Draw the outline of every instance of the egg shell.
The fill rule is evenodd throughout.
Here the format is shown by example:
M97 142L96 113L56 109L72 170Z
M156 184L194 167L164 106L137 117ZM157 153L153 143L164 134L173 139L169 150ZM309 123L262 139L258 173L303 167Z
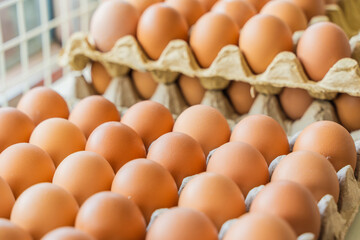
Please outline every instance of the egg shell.
M352 131L360 129L360 112L358 111L360 108L360 97L357 97L351 96L347 94L339 94L339 95L334 101L336 108L338 116L342 125L350 131Z
M245 0L250 3L254 6L258 13L259 12L260 12L264 5L268 3L271 0Z
M136 7L140 14L142 14L146 8L147 9L150 6L156 3L159 3L165 1L163 0L126 0L130 3Z
M200 0L167 0L166 3L167 4L174 8L182 14L186 19L188 26L191 27L204 13L205 15L206 10L205 6L202 4Z
M204 6L207 12L208 11L209 11L218 0L199 0Z
M325 15L325 1L323 0L290 0L302 9L306 15L308 20L309 20L314 17L320 15Z
M101 63L97 62L93 62L91 66L91 81L93 86L97 93L102 94L104 94L112 79L112 78L109 74L106 69Z
M15 198L10 187L6 181L1 177L0 178L0 218L9 218L14 204L15 202Z
M131 74L135 87L141 98L145 99L146 100L151 98L155 91L158 85L153 78L150 72L142 72L134 70L133 70Z
M179 85L179 86L184 97L186 102L191 106L193 105L200 104L205 94L205 90L203 86L201 84L199 79L195 77L190 77L185 75L181 75L178 81Z
M286 115L292 120L296 120L301 118L307 110L312 103L314 99L312 98L306 90L297 88L283 88L283 89L279 96L279 100L282 108Z
M32 240L32 238L29 233L28 233L24 230L18 226L6 219L2 218L0 218L0 239L7 240Z
M231 102L237 113L242 114L248 113L253 104L255 100L256 96L252 96L251 91L251 85L247 83L235 81L232 81L230 85L227 89L226 91L231 101Z
M73 227L60 227L62 228L58 228L46 234L41 240L95 240L95 238L88 234Z

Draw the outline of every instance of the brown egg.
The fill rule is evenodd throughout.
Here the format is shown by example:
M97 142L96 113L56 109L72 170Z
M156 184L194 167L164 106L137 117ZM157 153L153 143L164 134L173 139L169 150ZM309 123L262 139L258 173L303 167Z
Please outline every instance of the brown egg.
M218 240L217 230L213 224L210 220L204 213L188 208L175 207L170 209L158 216L154 222L150 226L147 233L146 240L167 240L171 239L202 240Z
M320 15L325 15L325 1L323 0L291 0L302 9L306 15L308 20L309 20L313 17Z
M206 68L210 67L212 63L217 56L220 50L224 47L231 44L236 45L238 44L239 34L239 29L235 21L230 17L222 13L212 12L208 12L200 18L193 27L190 36L189 42L190 46L193 51L196 58L201 67Z
M243 114L248 113L254 102L256 98L251 96L251 85L247 83L235 81L232 81L230 85L226 90L229 97L233 106L238 113L242 115Z
M292 120L296 120L301 118L307 110L312 103L313 99L306 90L297 88L283 88L283 89L279 96L279 100L282 107L282 108L287 116Z
M188 26L191 27L207 10L201 1L202 0L166 0L166 4L167 4L174 8L182 14L186 19Z
M264 189L260 191L253 201L250 208L250 213L266 213L274 215L283 219L289 223L298 236L304 233L313 233L316 239L319 237L321 222L319 210L317 204L310 191L298 183L283 180L281 181L272 182L266 185Z
M69 117L69 121L73 123L81 129L87 139L92 131L97 127L103 123L111 121L120 121L120 115L115 105L104 97L100 96L93 95L85 98L75 105Z
M12 209L15 201L15 198L10 187L6 181L1 177L0 178L0 218L9 218Z
M142 72L133 70L131 74L132 74L132 78L137 91L139 93L140 97L146 100L151 98L155 91L158 85L153 78L150 72Z
M74 224L75 218L79 208L77 202L71 194L62 188L50 183L40 183L32 186L23 192L15 202L11 215L11 221L30 233L35 240L39 239L50 231L63 226L71 226Z
M334 23L326 22L319 22L306 29L299 41L297 47L297 55L310 79L316 81L321 81L332 66L338 61L343 58L351 58L351 50L348 38L343 30Z
M241 120L234 128L231 136L230 141L241 141L249 144L253 146L260 151L269 165L276 157L281 155L285 155L289 153L289 145L286 133L279 123L270 117L263 115L250 115Z
M8 183L12 190L16 199L24 190L35 184L42 182L51 182L55 171L55 167L53 162L50 156L45 151L38 147L34 145L27 143L19 143L9 147L0 154L0 176Z
M225 234L223 240L231 240L246 239L250 240L265 239L288 240L295 240L297 239L296 235L294 231L288 223L282 219L276 216L265 213L249 213L242 215L234 224L233 223Z
M279 18L285 22L290 28L293 33L297 31L304 30L307 28L307 19L305 14L300 7L299 7L294 3L288 0L279 0L275 1L270 1L262 8L261 13L262 14L267 14L278 17Z
M32 240L32 238L29 233L28 233L24 230L18 226L6 219L1 218L0 221L0 239L5 240Z
M112 78L109 74L105 68L101 63L97 62L93 62L91 66L91 77L93 86L97 93L102 94L104 94L112 79Z
M14 108L6 107L2 107L4 108L0 108L0 153L8 147L14 144L24 142L28 142L31 134L35 126L31 119L25 114L18 110Z
M218 0L199 0L204 6L207 12L208 11L209 11Z
M176 132L171 132L166 134L165 134L152 143L148 153L147 158L152 160L160 164L168 170L172 175L175 180L178 188L180 187L184 178L205 171L206 167L206 163L205 156L200 144L191 137L185 134Z
M352 131L360 129L360 111L359 113L360 105L360 97L357 97L351 96L347 94L339 94L337 98L334 101L336 108L338 116L342 125L350 131Z
M292 33L289 27L280 19L271 15L259 14L247 21L242 30L239 41L239 46L249 65L255 74L259 74L265 71L268 66L279 53L285 51L292 51L293 47L292 37Z
M96 153L87 151L80 151L70 155L64 159L56 169L53 179L53 183L65 189L73 195L77 201L79 205L82 205L85 200L97 192L110 190L113 179L115 175L111 166L103 157Z
M55 166L58 166L63 159L72 153L84 150L86 142L86 138L80 129L74 124L67 120L60 118L52 118L44 121L39 124L34 130L30 138L30 143L35 145L41 148L47 152L55 163Z
M212 107L204 105L195 105L188 108L180 114L176 121L174 125L173 132L181 132L187 134L193 138L200 143L205 154L206 157L210 151L216 148L229 141L230 135L230 129L226 119L218 110Z
M117 40L127 35L136 35L136 30L138 22L139 14L138 10L131 4L125 1L111 0L104 2L100 4L94 13L91 20L90 29L90 36L94 39L95 43L97 49L103 52L111 51Z
M104 157L110 164L116 173L126 162L138 158L142 158L146 156L146 153L144 145L141 139L137 133L129 127L124 124L117 122L108 122L101 125L95 129L89 137L86 146L86 151L92 151L97 153Z
M52 118L58 117L59 118L63 118L67 119L69 115L69 110L66 102L60 94L53 90L47 87L37 87L32 89L23 95L18 104L17 109L23 112L29 116L37 126L41 122L47 119Z
M133 200L137 205L141 211L147 223L149 223L152 214L156 209L163 208L169 208L177 205L178 199L178 195L176 183L169 172L159 164L151 160L145 159L137 159L127 163L117 172L110 191L118 193Z
M156 3L162 2L165 0L126 0L129 2L137 8L140 14L142 14L144 11L145 10L150 6Z
M180 194L178 206L191 208L203 212L210 218L219 231L224 222L230 219L238 217L246 212L244 199L243 195L235 183L229 178L216 173L205 172L195 176L195 177L188 182Z
M76 219L75 227L91 235L98 240L117 239L123 239L142 240L145 238L146 224L140 210L132 200L120 194L109 192L100 192L86 200L80 209Z
M331 162L334 167L336 171L338 171L345 166L349 165L355 170L357 156L354 142L351 136L346 129L339 124L334 122L328 121L320 121L313 123L304 129L296 140L293 151L305 150L317 152L323 155Z
M237 184L244 196L246 196L251 189L258 186L263 185L269 182L269 172L267 163L261 153L257 149L250 145L242 142L229 142L216 149L215 151L209 160L206 171L209 172L219 173L230 178Z
M200 104L205 94L205 90L203 86L201 84L199 79L195 77L189 77L185 75L181 75L178 81L180 89L184 97L186 102L191 106L193 105Z
M270 181L287 180L296 182L306 187L310 190L317 202L321 200L321 198L327 194L333 195L335 202L337 202L339 197L339 183L335 169L326 158L317 152L305 151L301 151L292 152L283 159L276 168Z
M151 59L158 59L165 48L171 40L180 39L187 41L188 39L188 26L185 18L178 11L164 3L158 3L151 6L145 10L140 19L138 24L137 33L137 37L139 42L147 54Z
M259 12L260 12L264 5L265 5L270 1L272 0L245 0L250 3L254 6L258 13Z
M96 239L92 236L88 234L73 227L62 227L54 230L45 235L41 240L94 240Z
M238 26L240 30L246 22L257 13L257 12L253 5L244 0L227 0L225 1L219 1L213 6L211 10L212 12L216 12L223 13L231 17L235 21Z

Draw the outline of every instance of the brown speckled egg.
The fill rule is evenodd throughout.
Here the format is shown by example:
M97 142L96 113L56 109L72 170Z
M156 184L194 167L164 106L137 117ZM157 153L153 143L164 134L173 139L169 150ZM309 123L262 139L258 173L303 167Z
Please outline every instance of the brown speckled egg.
M188 208L175 207L170 209L158 216L154 222L150 226L145 240L167 240L171 239L202 240L218 240L217 230L213 224L210 220L204 213Z
M103 157L96 153L88 151L80 151L70 155L64 159L56 169L53 179L53 183L67 190L74 196L80 206L88 198L97 192L110 190L113 179L115 175L111 166Z
M203 86L201 84L199 79L195 77L189 77L185 75L181 75L178 81L179 85L179 86L184 97L186 102L191 106L193 105L200 104L205 94L205 90Z
M272 0L245 0L250 3L254 6L258 13L259 12L260 12L264 5L268 3L268 2Z
M93 62L91 66L91 78L93 86L97 93L102 94L104 94L112 79L112 78L109 74L105 68L101 63L97 62Z
M145 238L146 228L146 224L140 210L132 200L120 194L105 191L98 193L87 199L81 207L77 216L76 219L75 227L91 235L98 240L119 239L143 240Z
M288 25L280 19L270 15L258 14L247 21L242 30L240 35L239 44L240 49L244 55L250 67L256 75L257 74L264 72L268 66L279 53L285 51L293 51L292 33Z
M238 186L245 197L252 188L262 185L264 185L269 182L269 172L267 163L261 153L257 149L250 145L242 142L229 142L217 148L210 158L207 167L206 171L218 173L228 177L234 181Z
M139 135L133 130L129 127L124 124L117 122L108 122L101 125L95 129L89 137L86 146L86 151L92 151L97 153L104 157L110 164L116 173L126 162L138 158L144 158L146 155L145 147Z
M6 181L1 177L0 178L0 218L9 218L12 209L15 201L15 198L10 187Z
M248 213L241 216L237 221L233 223L225 234L223 240L237 240L241 239L256 240L265 239L288 240L295 240L297 239L296 235L294 231L288 223L282 219L276 216L265 213Z
M135 87L141 98L145 99L146 100L151 98L155 91L158 85L156 81L153 78L150 72L142 72L134 70L133 70L131 74Z
M325 15L325 1L323 0L290 0L293 2L303 10L306 15L308 20L312 20L310 19L312 18L319 15Z
M78 103L75 106L71 112L69 117L69 121L73 123L81 129L87 139L92 131L97 127L103 123L111 121L120 121L120 115L115 105L104 97L93 95L95 96L90 96L83 99Z
M293 151L305 150L317 152L323 155L331 162L334 167L336 171L338 171L345 166L349 165L355 170L357 156L354 142L351 136L347 130L339 124L334 122L328 121L319 121L314 123L313 123L304 129L300 134L295 143Z
M16 198L25 190L29 187L35 184L42 182L51 182L55 171L55 167L50 155L40 148L32 144L26 143L19 143L9 147L0 154L0 176L5 179L11 188Z
M7 240L32 240L32 238L30 234L18 226L6 219L0 218L0 239Z
M239 33L239 29L235 21L230 17L222 13L212 12L208 12L200 18L193 27L190 36L189 43L200 66L204 68L208 68L212 63L217 56L220 50L224 47L231 44L234 45L238 45Z
M253 201L250 208L250 213L266 213L274 215L283 219L289 223L298 236L304 233L313 233L316 240L319 236L321 223L320 214L316 201L309 190L303 186L297 183L283 180L269 183L258 194Z
M230 85L226 90L229 97L233 106L235 109L239 114L243 114L248 113L254 102L256 97L251 96L251 85L247 83L235 81L232 81Z
M58 228L46 234L41 240L96 240L94 237L88 234L73 227L60 227L62 228Z
M285 155L289 153L289 145L286 133L279 123L270 117L263 115L250 115L241 120L234 128L231 136L230 141L241 141L249 144L253 146L260 151L269 165L276 157L281 155Z
M296 120L301 118L307 110L312 103L314 99L312 98L306 90L297 88L283 88L283 89L279 96L280 103L282 108L287 116L292 120Z
M297 47L297 55L310 79L315 81L319 81L323 79L325 75L334 64L341 59L351 57L351 50L348 38L343 30L334 23L326 22L319 22L306 29L299 41Z
M14 108L6 107L2 107L4 108L0 108L0 153L8 147L14 144L24 142L28 142L30 138L32 132L35 126L33 122L27 115L20 111Z
M32 186L23 192L15 202L11 215L11 221L30 233L35 240L39 239L50 231L63 226L73 226L74 224L75 218L79 208L75 198L68 192L62 188L50 183L40 183Z
M208 11L209 11L218 0L199 0L204 6L207 12Z
M205 172L194 176L186 185L180 194L178 206L191 208L203 212L210 218L219 231L224 222L230 219L238 217L246 212L245 204L243 195L235 183L229 178L216 173Z
M167 4L174 8L182 14L186 19L188 26L191 27L204 13L205 15L206 10L205 6L199 1L201 0L167 0L166 3Z
M212 107L204 105L195 105L188 108L180 114L176 121L174 125L173 132L181 132L187 134L193 138L200 143L205 154L206 157L210 151L216 148L229 141L230 135L230 129L226 119L218 110Z
M253 5L244 0L227 0L225 1L219 1L212 7L211 11L214 12L218 12L223 13L231 17L235 21L238 26L240 30L246 22L257 13L257 12Z
M159 164L151 160L145 159L137 159L127 163L117 172L111 187L111 191L124 195L135 202L140 209L147 223L149 223L152 214L156 209L163 208L169 208L177 205L178 197L177 187L175 182L169 171Z
M339 94L337 98L334 101L336 108L338 116L342 125L350 131L352 131L360 129L360 97L357 97L351 96L347 94Z
M91 19L90 30L90 34L95 42L96 48L103 52L110 51L115 44L117 40L127 35L131 35L135 36L138 22L139 14L138 10L131 4L125 1L113 0L109 0L100 4L94 13Z
M69 114L69 110L66 102L60 94L53 90L47 87L36 87L24 94L20 100L16 108L28 115L33 121L37 126L41 122L49 118L55 118L55 117L68 119Z
M139 42L147 54L151 59L158 59L165 48L171 40L180 39L187 41L188 39L188 26L185 18L176 10L168 5L164 3L158 3L151 6L145 10L140 19L138 24L137 33L137 37Z
M205 156L200 144L191 137L189 135L177 132L170 132L160 137L155 141L152 144L146 157L162 165L171 173L175 180L178 187L180 187L183 180L186 177L205 171L206 167L206 163Z
M165 0L126 0L129 2L137 8L140 14L142 14L146 8L147 9L150 6L156 3L162 2Z
M63 159L72 153L84 150L86 142L86 138L80 129L74 124L67 120L60 118L52 118L44 121L39 124L34 130L30 138L30 143L35 145L41 148L47 152L55 163L55 166L58 166Z

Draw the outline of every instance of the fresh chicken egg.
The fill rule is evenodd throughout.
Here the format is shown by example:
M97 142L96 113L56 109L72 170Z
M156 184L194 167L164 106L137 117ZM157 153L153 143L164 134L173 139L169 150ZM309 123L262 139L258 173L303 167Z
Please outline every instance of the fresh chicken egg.
M156 81L153 78L150 72L142 72L134 70L133 70L131 74L135 87L141 98L147 100L151 98L155 91L158 85Z
M163 0L126 0L130 3L136 7L140 14L141 14L149 7L154 4L159 3L165 1Z
M290 0L302 9L306 15L308 20L311 20L313 17L321 15L325 15L325 1L323 0Z
M202 101L205 94L205 90L203 86L201 84L199 79L195 77L190 77L185 75L181 75L178 81L180 89L184 97L186 102L191 106L193 105L200 104Z
M62 228L58 228L46 234L41 240L96 240L94 237L88 234L73 227L60 227Z
M199 0L204 6L206 10L206 11L210 11L210 10L213 6L218 0Z
M306 90L297 88L283 88L283 89L279 96L280 105L287 116L292 120L296 120L301 118L307 110L312 103L314 99L312 98Z
M32 240L32 238L30 234L23 229L13 223L7 219L1 218L0 219L0 239L7 240Z
M251 85L247 83L243 82L236 81L232 81L230 85L227 89L226 91L234 108L235 108L236 112L242 115L248 113L252 106L254 102L256 97L256 92L254 97L253 95L252 97L251 90Z
M93 62L91 66L91 76L92 84L97 93L102 94L104 94L112 79L112 78L109 74L106 69L101 63L97 62Z
M351 96L347 94L339 94L337 98L334 101L336 108L338 116L342 125L350 131L352 131L360 129L360 111L359 113L360 105L360 97Z
M0 178L0 218L9 218L15 201L15 198L11 189L8 183L1 177Z
M268 3L268 2L272 0L245 0L254 6L258 13L259 12L260 12L264 5Z
M204 13L205 15L206 10L205 6L199 1L201 0L167 0L166 3L167 4L179 11L186 19L188 26L191 27Z

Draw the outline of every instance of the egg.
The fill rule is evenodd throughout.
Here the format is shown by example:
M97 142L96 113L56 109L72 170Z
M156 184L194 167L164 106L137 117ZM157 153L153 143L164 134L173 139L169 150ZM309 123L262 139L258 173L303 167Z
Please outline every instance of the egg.
M152 101L142 101L130 107L125 113L122 118L121 122L132 128L142 139L147 150L152 142L162 135L168 132L171 132L174 124L174 120L170 111L166 107L159 103Z
M90 34L94 41L97 49L103 52L111 51L117 40L125 36L130 35L135 36L139 17L139 13L137 9L131 4L125 1L113 0L109 0L100 4L94 13L91 19L90 28Z
M141 98L145 99L146 100L151 98L155 91L158 85L156 81L153 78L150 72L142 72L134 70L133 70L131 74L135 87Z
M132 200L122 195L116 193L105 191L96 194L87 199L81 207L77 216L76 219L75 227L91 235L98 240L117 239L124 239L141 240L145 238L146 228L146 224L140 210Z
M243 82L236 81L232 81L229 87L228 87L226 91L229 97L231 102L237 113L242 114L248 113L253 104L254 100L255 102L255 97L252 96L251 91L251 85L247 83Z
M177 238L175 239L198 240L217 240L217 230L213 224L210 220L204 213L188 208L175 207L170 209L158 216L150 226L146 236L146 240L167 240Z
M204 6L207 12L208 11L212 8L212 7L218 0L199 0Z
M334 122L328 121L318 121L307 126L300 134L295 142L293 151L305 150L317 152L323 155L331 162L334 167L336 171L338 171L345 166L349 165L355 170L357 156L354 142L351 136L347 130L339 124Z
M227 1L222 0L224 1L219 1L213 6L211 10L212 12L216 12L223 13L231 17L235 21L238 26L240 30L246 22L257 13L256 10L253 5L244 0L225 0Z
M32 89L23 95L20 100L17 106L17 109L23 112L29 116L37 126L41 122L47 119L52 118L62 118L67 119L69 115L69 110L66 102L62 96L55 91L47 87L37 87Z
M206 157L210 151L216 148L229 141L230 135L230 129L226 119L218 110L212 107L204 105L195 105L188 108L179 115L175 123L173 128L173 132L179 132L184 133L190 136L200 143L205 154Z
M133 200L137 205L141 211L147 223L149 223L152 214L156 209L163 208L169 208L177 205L178 197L177 188L176 184L169 171L168 171L159 164L151 160L145 159L137 159L127 163L117 172L111 187L111 191L121 194Z
M74 196L80 206L82 205L85 200L94 194L101 191L106 191L111 189L111 185L115 175L111 166L103 157L96 153L87 151L80 151L72 154L65 158L56 169L52 182L57 185L65 189Z
M74 124L67 120L60 118L52 118L44 121L39 124L34 130L30 138L29 143L33 144L41 148L48 153L54 162L55 163L55 167L59 165L62 160L69 155L74 152L80 151L84 150L86 142L86 138L80 129Z
M189 43L192 50L197 60L201 67L206 68L210 67L212 63L217 56L220 50L224 47L231 44L233 45L237 45L239 36L239 30L237 25L235 21L230 17L222 13L212 12L208 12L201 17L196 23L193 27L190 36Z
M254 6L258 13L259 12L260 12L264 5L268 3L268 2L272 0L245 0Z
M159 3L152 5L144 11L139 21L137 31L137 38L140 44L150 58L155 60L158 59L165 48L171 40L180 39L187 41L188 39L188 26L185 18L176 10L168 5L164 3Z
M343 30L334 23L326 22L320 22L310 26L310 27L305 30L300 39L297 46L297 55L305 70L310 79L316 81L321 81L332 66L338 61L343 58L351 58L351 50L348 38Z
M283 88L283 89L279 96L279 100L282 108L286 115L287 116L292 120L296 120L301 118L310 106L314 100L309 94L306 90L298 88Z
M142 14L146 8L147 9L150 6L156 3L159 3L165 1L163 0L126 0L130 3L136 7L138 11Z
M265 159L268 164L269 165L277 156L289 154L289 145L286 133L279 123L270 117L263 115L250 115L241 120L234 128L231 136L230 141L241 141L247 143L251 145L261 152Z
M323 0L290 0L293 2L303 10L306 15L308 20L309 20L314 17L320 15L325 15L325 1Z
M27 143L19 143L13 145L9 147L0 154L0 175L10 186L15 197L16 198L25 190L29 187L35 184L42 182L51 182L53 175L55 171L55 167L53 162L50 156L45 151L38 147L34 145Z
M292 37L292 33L289 27L280 19L274 16L263 14L258 14L247 21L241 32L239 42L239 46L250 67L255 74L259 74L265 71L268 66L279 53L285 51L292 51L293 47Z
M112 79L112 78L109 74L105 68L101 63L97 62L93 62L91 66L91 81L93 86L97 93L102 94L104 94Z
M46 234L41 240L95 240L95 238L88 234L73 227L60 227L62 228L58 228Z
M200 0L167 0L165 3L174 8L182 14L186 19L188 26L190 27L206 12L206 8Z
M293 152L286 156L278 165L273 173L271 181L287 180L296 182L306 187L310 190L317 202L319 202L324 195L329 194L334 197L335 202L337 202L339 197L339 181L335 170L331 163L323 156L317 152L305 151L298 150L300 151Z
M95 129L89 137L86 146L85 151L92 151L97 153L104 157L110 164L116 173L126 162L138 158L144 158L146 155L145 147L139 135L133 130L129 127L124 124L117 122L108 122L101 125Z
M334 101L336 108L338 116L342 125L350 131L352 131L360 129L360 114L358 110L360 109L360 97L357 97L351 96L347 94L339 94L335 100Z
M71 194L62 188L50 183L40 183L32 186L23 192L15 202L11 215L11 221L30 233L35 240L39 239L50 231L63 226L71 226L74 224L75 218L79 208L77 202Z
M32 240L32 238L29 233L28 233L24 230L10 221L6 219L2 218L0 218L0 239L7 240Z
M248 213L243 215L237 220L233 223L225 234L223 240L230 240L247 239L251 240L262 239L291 240L296 240L297 238L295 233L288 223L282 219L273 215L265 213L257 212L259 213Z
M307 28L307 19L305 14L300 7L299 7L294 3L288 0L279 0L275 1L269 1L262 9L260 13L263 14L267 14L275 16L279 18L285 22L290 28L293 33L297 31L304 30Z
M180 194L178 206L181 207L185 207L197 210L203 212L210 218L219 231L224 222L230 219L238 217L246 212L245 204L243 195L235 183L229 178L219 174L207 172L197 175L186 184Z
M199 79L195 77L190 77L185 75L181 75L178 81L179 86L182 93L184 97L186 102L191 106L193 105L200 104L202 101L205 94L205 90L203 86L201 84Z
M103 123L111 121L120 121L120 115L115 105L104 97L100 96L93 95L85 98L75 105L69 117L69 121L75 124L84 134L87 139L92 131L97 127Z
M0 178L0 218L9 218L15 201L15 198L10 187L6 181L1 177Z
M177 132L171 132L163 135L153 142L151 146L147 155L147 158L152 160L160 164L168 170L172 175L176 182L178 189L180 187L184 178L190 176L200 173L205 171L206 167L206 163L205 156L200 144L195 140L191 137L185 134Z
M14 108L8 107L0 108L0 153L8 147L14 144L24 142L28 142L30 138L32 132L35 126L32 120L25 114L18 110Z
M237 184L244 196L246 196L250 190L257 186L264 185L269 182L269 174L267 162L259 151L251 145L241 142L229 142L217 148L211 156L208 163L206 171L209 172L219 173L230 178Z

